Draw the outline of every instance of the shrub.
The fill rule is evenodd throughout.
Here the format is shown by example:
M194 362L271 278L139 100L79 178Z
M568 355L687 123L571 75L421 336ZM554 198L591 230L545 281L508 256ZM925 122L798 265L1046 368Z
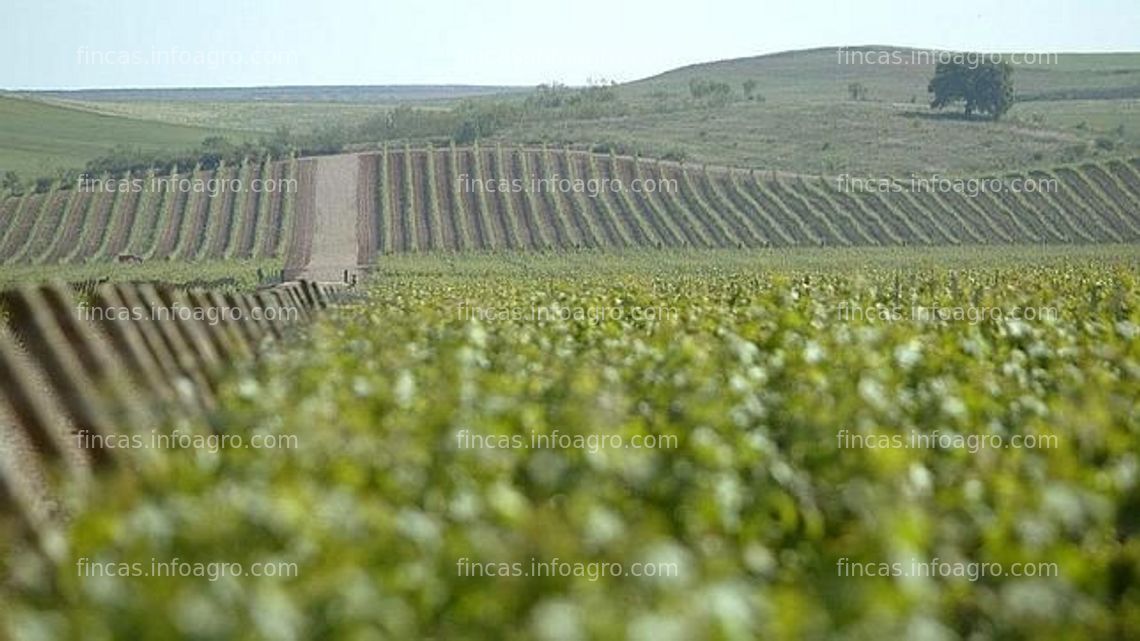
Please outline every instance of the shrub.
M23 181L15 170L9 170L4 172L2 179L0 179L0 189L12 195L19 195L23 193L24 189Z
M689 87L692 98L709 106L722 106L730 101L732 94L731 86L727 82L718 81L702 78L695 78L690 80Z

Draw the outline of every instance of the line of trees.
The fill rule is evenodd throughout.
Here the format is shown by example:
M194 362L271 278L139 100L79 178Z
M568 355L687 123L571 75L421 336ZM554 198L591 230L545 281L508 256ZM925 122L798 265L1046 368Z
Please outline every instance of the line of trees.
M559 83L554 83L539 85L534 92L527 97L523 104L524 115L545 119L588 119L626 115L629 110L628 105L619 99L616 81L603 80L590 80L585 88L571 88Z

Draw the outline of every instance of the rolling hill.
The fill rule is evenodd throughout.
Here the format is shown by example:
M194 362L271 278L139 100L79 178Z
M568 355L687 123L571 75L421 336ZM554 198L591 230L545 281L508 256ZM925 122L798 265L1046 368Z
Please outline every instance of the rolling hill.
M1002 123L976 122L930 111L909 97L923 90L930 65L841 65L842 56L888 51L887 47L812 50L695 65L615 88L617 114L591 118L529 117L474 147L361 143L356 181L359 207L357 264L369 266L387 254L466 251L530 251L656 247L732 247L1018 244L1081 244L1140 241L1140 150L1131 136L1140 129L1134 86L1140 70L1140 54L1062 54L1053 65L1019 67L1019 90L1026 100ZM0 262L6 265L81 264L140 258L147 261L280 260L294 266L307 255L315 204L312 174L318 160L264 160L166 178L224 181L239 187L216 194L156 192L86 193L58 184L50 193L8 198L0 203ZM77 164L118 144L180 150L211 134L246 136L248 123L299 120L343 122L376 114L383 96L425 97L442 93L378 87L239 90L187 90L168 103L149 100L172 90L82 93L87 102L0 97L6 148L0 150L0 163L18 157L21 168L54 162ZM893 185L936 176L965 181L1034 179L1055 185L1048 193L933 193L927 190L872 193L835 188L840 176L850 181L889 176ZM549 178L589 181L651 177L675 181L676 189L649 194L607 191L593 195L547 191L475 192L458 188L473 181ZM689 81L698 78L728 82L737 95L722 106L699 104L688 96ZM248 185L267 177L294 182L287 192L256 193ZM868 87L869 100L845 99L846 85L854 80ZM189 113L196 122L226 122L225 130L171 124ZM749 78L763 99L746 100L738 87ZM105 107L124 110L119 116L92 112ZM495 98L518 102L517 91ZM125 102L90 101L99 98L132 99Z
M954 112L932 113L926 106L926 86L934 64L866 64L888 51L908 62L917 50L881 45L859 47L813 49L692 65L615 87L621 108L590 118L537 114L500 130L492 139L507 144L528 143L605 149L707 163L815 174L896 174L937 172L962 176L1107 159L1140 153L1140 54L1059 54L1047 64L1019 65L1014 78L1021 101L1002 123L964 122ZM457 98L518 103L525 94L520 88L484 87L317 87L96 90L29 94L50 103L42 124L34 121L40 102L20 102L28 146L55 146L47 158L26 157L21 166L82 166L95 145L71 148L53 136L48 121L61 117L87 119L91 113L145 122L134 136L119 136L125 142L182 149L202 136L184 128L225 129L237 140L286 126L299 133L323 127L352 127L398 103L433 109L449 109ZM728 82L735 94L728 104L712 107L695 102L689 95L689 82L696 78ZM863 100L851 100L847 89L854 82L867 88ZM757 100L744 99L742 83L755 80ZM154 123L180 125L173 140ZM408 141L421 147L429 138ZM65 106L84 112L58 111Z
M933 71L932 57L924 56L925 50L887 45L865 45L809 49L689 65L622 86L630 96L648 99L656 92L687 92L689 80L699 77L709 77L727 81L737 87L746 79L757 81L756 92L770 100L800 102L819 100L828 101L845 96L848 82L859 82L868 87L870 99L888 102L909 102L912 95L921 103L926 95L926 85ZM1039 54L1026 54L1034 64L1015 64L1018 100L1120 98L1140 98L1140 53L1060 53L1043 57Z
M92 113L85 110L0 94L0 171L15 170L24 178L51 175L57 168L81 169L88 160L103 154L118 144L149 150L194 148L206 137L214 135L234 135L234 132L210 127L196 127Z
M690 161L809 173L909 174L933 172L962 175L1054 165L1140 152L1140 54L1058 54L1052 64L1016 65L1014 79L1020 101L1001 122L963 121L956 110L933 112L927 108L927 86L934 64L860 64L887 52L909 62L917 50L883 45L805 50L692 65L616 87L617 95L630 106L626 113L592 120L541 120L509 128L500 139L608 147L649 156L685 158ZM716 107L698 104L690 98L689 83L696 79L726 82L734 93L728 104ZM852 100L847 87L856 82L866 88L865 98ZM742 83L754 80L756 100L745 99Z

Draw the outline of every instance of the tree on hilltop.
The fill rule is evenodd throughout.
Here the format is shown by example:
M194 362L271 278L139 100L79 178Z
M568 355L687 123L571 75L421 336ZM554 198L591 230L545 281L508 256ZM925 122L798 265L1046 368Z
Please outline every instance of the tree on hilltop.
M966 118L970 118L975 113L985 114L996 120L1006 113L1014 102L1013 69L1008 62L987 61L979 64L967 64L960 62L941 62L936 65L935 76L929 81L928 90L934 97L930 105L932 109L941 109L956 102L964 101Z

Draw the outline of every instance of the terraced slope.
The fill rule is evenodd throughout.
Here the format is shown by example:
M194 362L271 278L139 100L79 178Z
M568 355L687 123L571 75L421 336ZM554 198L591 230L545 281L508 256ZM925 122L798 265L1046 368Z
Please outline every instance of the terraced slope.
M475 146L467 148L400 148L371 153L297 161L255 163L164 177L225 185L212 191L153 190L140 193L54 189L49 193L10 198L0 203L0 264L42 264L176 259L184 261L284 257L288 267L302 270L314 260L314 246L326 240L320 232L318 200L337 203L337 268L352 268L355 241L355 265L372 265L387 254L414 252L569 250L587 248L614 250L636 247L751 248L794 246L865 246L1011 244L1080 244L1140 242L1140 157L976 179L1007 187L971 193L952 189L914 188L904 180L872 189L851 180L718 168L564 150ZM1025 180L1037 181L1035 191L1013 191L1007 186ZM273 191L254 189L254 180L279 179ZM155 177L132 177L145 184ZM352 192L339 197L329 189ZM345 181L328 173L344 172Z

